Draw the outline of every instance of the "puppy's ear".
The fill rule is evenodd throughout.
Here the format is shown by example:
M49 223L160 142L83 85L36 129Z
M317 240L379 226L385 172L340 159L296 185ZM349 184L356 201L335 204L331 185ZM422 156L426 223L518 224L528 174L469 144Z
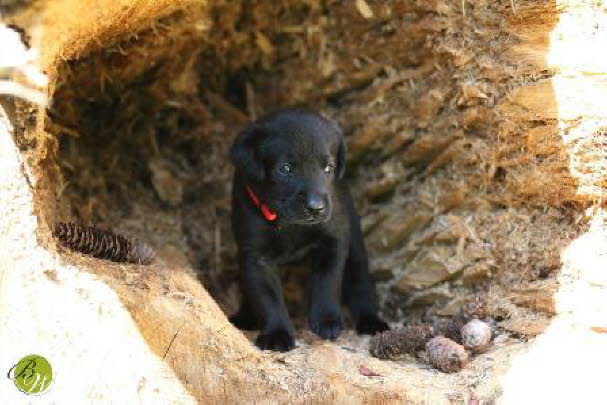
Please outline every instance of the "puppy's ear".
M344 177L346 166L346 147L343 139L343 135L341 129L337 123L332 120L328 120L332 129L334 133L337 138L338 146L336 160L336 173L338 180Z
M345 173L346 163L346 147L342 137L340 136L338 149L337 154L337 158L336 169L337 179L342 179Z
M230 150L230 159L237 170L239 170L252 180L259 182L265 179L265 169L262 163L257 156L257 145L262 134L260 128L250 125L238 135Z

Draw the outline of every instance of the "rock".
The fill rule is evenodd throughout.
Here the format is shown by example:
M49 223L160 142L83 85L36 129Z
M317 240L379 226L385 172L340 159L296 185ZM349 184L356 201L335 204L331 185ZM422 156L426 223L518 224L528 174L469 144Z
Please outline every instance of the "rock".
M392 287L398 292L403 293L407 293L412 289L426 288L452 277L463 268L463 264L455 256L455 248L446 246L436 246L422 249L412 262L407 264L404 276Z

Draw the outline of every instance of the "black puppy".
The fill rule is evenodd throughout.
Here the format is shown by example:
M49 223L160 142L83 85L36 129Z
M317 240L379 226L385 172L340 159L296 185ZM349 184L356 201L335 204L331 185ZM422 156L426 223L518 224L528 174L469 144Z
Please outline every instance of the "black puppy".
M287 109L265 116L247 127L237 138L230 151L231 160L236 168L232 194L232 228L237 243L242 297L239 310L230 320L237 327L243 329L262 329L255 343L259 348L286 351L294 348L294 333L283 299L276 266L303 259L310 259L312 270L309 282L308 301L308 321L310 329L322 338L335 340L342 331L341 301L349 307L359 333L373 334L388 329L388 325L378 317L373 285L368 274L368 261L358 218L347 185L343 179L345 168L345 147L337 124L312 112L294 109Z

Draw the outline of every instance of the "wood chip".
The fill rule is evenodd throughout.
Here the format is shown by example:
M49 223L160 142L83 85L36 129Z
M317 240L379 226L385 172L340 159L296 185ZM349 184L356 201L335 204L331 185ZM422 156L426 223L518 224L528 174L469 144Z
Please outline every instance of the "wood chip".
M274 51L274 47L269 39L261 32L260 31L256 31L255 36L256 34L256 44L265 55L269 56L273 55Z
M374 17L374 14L372 10L368 4L365 0L356 0L355 3L356 7L359 12L365 19L369 19Z

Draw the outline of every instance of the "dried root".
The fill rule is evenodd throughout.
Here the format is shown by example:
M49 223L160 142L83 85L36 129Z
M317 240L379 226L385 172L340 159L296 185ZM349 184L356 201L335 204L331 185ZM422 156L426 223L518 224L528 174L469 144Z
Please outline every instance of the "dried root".
M427 341L435 335L433 327L428 324L415 325L407 326L399 330L389 330L372 337L369 344L369 352L375 357L382 359L392 359L400 357L405 354L416 355L419 351L424 349Z
M459 371L468 365L468 355L465 348L452 340L442 336L438 336L433 338L426 344L426 348L430 362L435 367L443 372L450 373Z
M87 227L70 223L57 223L53 230L53 235L59 242L63 246L71 250L79 252L96 258L110 260L116 262L127 262L143 264L150 264L155 254L153 248L146 243L136 239L119 235L92 227Z

